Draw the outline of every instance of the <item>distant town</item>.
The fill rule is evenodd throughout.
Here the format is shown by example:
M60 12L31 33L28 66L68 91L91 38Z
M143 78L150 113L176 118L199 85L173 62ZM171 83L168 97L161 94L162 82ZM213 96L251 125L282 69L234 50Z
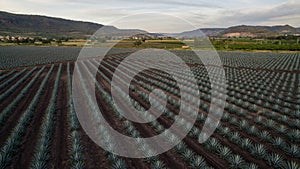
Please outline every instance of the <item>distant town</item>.
M19 36L0 36L0 41L6 43L26 44L50 44L51 42L62 43L63 41L67 41L71 38L65 38L63 37L58 39L54 38L41 37L37 37Z

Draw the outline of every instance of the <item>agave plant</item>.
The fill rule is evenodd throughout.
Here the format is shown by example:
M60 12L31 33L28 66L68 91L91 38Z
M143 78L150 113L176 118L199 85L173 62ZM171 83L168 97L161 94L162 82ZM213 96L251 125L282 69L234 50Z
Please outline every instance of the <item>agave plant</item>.
M253 105L250 105L248 109L252 112L257 112L258 110L257 106L255 104L251 104Z
M77 163L72 165L72 169L84 169L85 167L85 165L83 161L78 161Z
M298 145L293 144L289 146L286 146L285 151L289 154L294 157L300 158L300 147L299 149Z
M195 138L197 138L199 135L200 131L197 127L193 127L190 132L189 135Z
M263 131L259 133L259 136L260 140L264 141L268 141L272 139L271 134L267 131Z
M291 124L290 125L290 126L300 128L300 120L299 119L296 119L292 120Z
M272 111L268 113L267 112L263 115L266 115L273 119L274 119L278 118L277 114L274 112Z
M267 160L269 165L273 167L278 168L282 167L284 160L282 156L278 154L274 153L271 154L266 156L266 160Z
M263 123L263 120L261 116L258 116L254 121L256 122L254 123L261 124Z
M32 101L28 107L19 120L19 122L15 128L13 130L10 136L1 150L1 162L0 166L4 168L6 167L4 166L8 166L12 159L12 156L18 151L17 149L21 142L21 140L24 135L26 130L26 126L30 123L34 114L34 109L36 106L38 102L38 100L41 94L45 88L47 82L54 67L52 65L46 76L43 80L37 92Z
M237 168L241 168L244 164L244 159L239 155L231 155L231 157L230 155L228 159L230 166L230 167L235 169Z
M254 125L252 126L250 126L246 131L247 133L253 135L257 134L258 130Z
M225 158L231 155L232 153L230 148L225 146L220 146L220 147L217 151L219 155L220 156L222 157L220 158Z
M117 159L119 160L114 161L112 165L112 168L115 169L126 169L127 168L126 165L125 161L121 159Z
M234 132L229 139L233 142L237 144L239 144L241 142L241 138L239 133L238 132Z
M237 115L241 116L245 116L246 114L244 110L243 109L239 109L236 113L237 113Z
M0 169L5 169L7 167L7 163L11 161L12 160L11 156L10 158L8 154L4 154L1 150L0 155Z
M300 106L298 105L297 104L298 110L294 112L295 117L300 118Z
M184 158L184 160L187 160L192 159L193 155L194 157L194 152L193 151L189 149L186 149L181 153Z
M187 150L187 145L183 142L182 141L180 142L175 146L177 154L178 153L182 153L186 148Z
M47 169L47 165L46 161L39 161L35 163L31 166L31 169Z
M242 168L249 169L259 169L259 166L257 164L251 163L248 163L244 164Z
M166 169L165 164L161 161L155 161L154 164L151 165L153 169Z
M272 139L271 142L274 147L285 148L286 144L284 140L280 137L276 137Z
M4 91L6 92L1 93L0 95L0 99L1 103L6 97L7 99L7 96L17 89L27 78L28 80L28 76L29 78L33 72L38 68L36 67L32 69L25 75L21 77L23 78L20 79L13 85L7 90ZM2 120L3 115L2 113L0 117L1 121L0 121L1 123L0 124L3 125ZM4 115L5 117L8 115Z
M287 134L289 139L293 142L300 142L300 130L298 129L294 129L291 131L287 133L289 134Z
M238 125L238 121L235 117L232 117L229 119L229 123L234 125Z
M300 165L296 162L292 161L288 161L287 163L286 161L282 168L283 169L300 169Z
M265 126L272 129L275 128L275 122L273 120L269 119L268 119L265 124Z
M264 159L267 153L265 146L261 144L258 144L254 145L251 151L251 154L257 158L260 159Z
M190 164L193 169L199 169L206 168L207 166L207 165L204 158L201 156L197 155L192 158L194 159L192 159Z
M204 143L206 148L211 151L213 152L217 150L220 146L221 145L219 141L220 140L218 140L215 138L211 137Z
M219 133L220 131L220 134L224 136L228 136L231 135L231 132L229 128L227 127L223 127L225 128L220 128Z
M69 151L71 155L70 158L71 164L71 168L74 169L82 169L85 167L83 153L82 154L83 149L81 145L81 141L80 135L78 131L79 127L79 122L78 120L75 112L72 98L71 83L70 65L68 62L67 67L68 80L69 98L69 114L70 130L71 134L70 134L69 138L72 142L71 144L71 148Z
M251 150L253 145L252 146L252 141L248 138L246 138L242 140L240 144L241 144L241 147L249 151Z
M222 120L227 121L230 119L230 116L227 112L223 114L222 119Z
M287 131L287 127L283 125L280 125L278 129L277 127L277 131L281 133L285 133Z
M240 120L239 127L241 129L245 129L249 127L249 125L247 121L246 120L242 120L241 122Z

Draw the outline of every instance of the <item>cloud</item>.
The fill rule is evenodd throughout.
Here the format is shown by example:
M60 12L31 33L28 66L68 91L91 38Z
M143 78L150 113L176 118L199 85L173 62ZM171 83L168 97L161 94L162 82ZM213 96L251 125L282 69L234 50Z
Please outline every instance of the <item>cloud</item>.
M220 11L221 15L217 17L215 21L218 22L222 23L223 25L244 24L262 24L262 25L266 24L270 25L287 24L293 24L293 26L300 26L300 19L299 21L300 13L299 11L300 7L300 2L292 0L278 5L272 6L262 7L258 7L254 9L250 9L230 10L222 10Z
M50 0L46 1L34 0L0 0L0 10L19 13L47 15L52 16L76 20L80 20L96 22L102 24L109 24L114 21L125 16L135 14L152 12L172 15L180 17L198 27L225 27L244 24L255 25L268 25L289 24L300 27L300 12L299 14L300 4L299 0L292 0L288 1L284 0L226 0L228 1L220 0L192 0L188 1L180 0L153 0L149 1L143 0L112 0L108 1L98 0ZM140 21L133 25L136 28L143 28L146 24L149 28L149 30L157 30L160 28L164 31L176 30L180 31L186 28L184 25L168 26L164 20L159 19L149 24L146 18L144 22ZM122 26L126 26L125 22Z

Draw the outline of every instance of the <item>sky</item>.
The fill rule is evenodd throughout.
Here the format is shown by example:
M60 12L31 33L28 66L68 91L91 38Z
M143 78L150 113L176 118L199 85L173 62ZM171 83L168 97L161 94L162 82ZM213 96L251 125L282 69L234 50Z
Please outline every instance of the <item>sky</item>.
M198 28L221 28L239 25L283 25L288 24L295 27L300 27L300 0L188 0L190 1L182 0L107 0L46 0L0 0L0 11L4 11L22 14L36 14L64 18L68 19L94 22L106 25L113 25L119 28L133 28L142 29L151 32L179 32L191 30Z

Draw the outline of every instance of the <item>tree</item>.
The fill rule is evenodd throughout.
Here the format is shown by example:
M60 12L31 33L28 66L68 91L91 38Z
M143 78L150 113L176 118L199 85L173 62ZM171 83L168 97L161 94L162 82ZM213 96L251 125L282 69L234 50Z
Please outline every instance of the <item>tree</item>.
M59 39L56 41L58 45L61 45L62 44L62 40L60 39Z
M50 44L51 42L51 40L49 39L42 39L42 43L45 44Z
M140 46L142 44L141 40L136 40L134 43L135 46Z

